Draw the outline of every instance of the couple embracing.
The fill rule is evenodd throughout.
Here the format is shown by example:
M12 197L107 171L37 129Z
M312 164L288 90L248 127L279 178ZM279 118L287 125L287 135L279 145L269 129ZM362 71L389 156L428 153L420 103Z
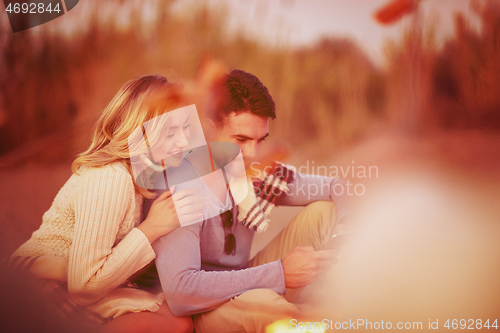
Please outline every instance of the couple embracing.
M248 177L244 170L260 158L260 150L269 132L269 122L276 117L275 104L267 89L257 77L239 69L224 75L211 94L212 106L200 122L192 108L187 107L174 95L182 88L158 75L139 76L125 84L102 113L96 125L91 146L72 163L73 174L57 194L51 207L43 216L41 227L11 256L10 265L27 271L43 282L44 290L57 291L60 309L67 316L78 314L78 320L94 323L101 332L263 332L270 323L287 317L298 318L301 312L292 299L305 287L330 268L335 259L335 251L328 248L336 225L347 213L346 198L334 194L333 187L344 183L341 179L304 175L277 161L258 177ZM255 233L265 231L274 205L305 206L268 245L251 259L250 250ZM161 289L137 287L131 279L155 262ZM323 191L303 195L295 189L314 183ZM158 103L158 96L167 96L168 103Z

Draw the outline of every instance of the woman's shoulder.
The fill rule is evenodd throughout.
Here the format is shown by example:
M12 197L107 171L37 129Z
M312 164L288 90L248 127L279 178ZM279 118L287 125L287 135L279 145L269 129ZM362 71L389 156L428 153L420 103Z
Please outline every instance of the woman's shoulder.
M123 164L119 162L113 162L115 163L104 164L106 165L96 167L96 166L91 167L89 166L81 166L77 171L77 175L80 176L92 174L113 174L122 175L126 176L131 177L129 172Z
M80 183L121 183L125 183L130 184L133 188L133 183L131 174L123 164L118 162L115 162L98 167L94 167L82 166L78 171L76 177Z

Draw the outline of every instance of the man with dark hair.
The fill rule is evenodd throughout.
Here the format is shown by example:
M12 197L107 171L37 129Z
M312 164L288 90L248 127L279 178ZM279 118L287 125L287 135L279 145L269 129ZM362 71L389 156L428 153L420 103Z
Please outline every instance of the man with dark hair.
M268 90L256 76L241 70L233 70L225 78L221 84L217 86L215 112L211 115L214 121L220 125L224 118L234 112L236 115L242 112L250 112L255 115L265 118L276 119L275 108L275 104Z
M288 300L293 289L299 290L313 282L317 276L328 270L334 260L335 252L326 248L333 234L336 222L345 215L344 198L335 195L334 186L345 184L342 180L323 177L302 175L286 165L275 163L270 170L254 180L248 194L243 201L235 203L221 165L217 171L203 176L203 181L198 181L198 195L206 196L207 206L204 221L177 229L155 242L156 263L163 290L171 310L177 316L194 315L196 332L264 332L267 325L282 318L299 316L298 308ZM240 70L234 70L226 76L215 94L215 110L207 121L204 130L208 140L212 142L230 142L239 145L246 166L258 159L260 149L269 132L269 119L276 118L274 102L266 87L253 75ZM296 217L291 220L282 232L251 260L250 251L254 233L266 230L269 219L269 212L274 205L306 206ZM183 171L194 170L194 163L188 155L181 166ZM223 177L222 186L206 186L217 183L214 179ZM304 186L309 190L313 184L317 190L313 194L304 192ZM176 176L174 169L168 178L173 180Z

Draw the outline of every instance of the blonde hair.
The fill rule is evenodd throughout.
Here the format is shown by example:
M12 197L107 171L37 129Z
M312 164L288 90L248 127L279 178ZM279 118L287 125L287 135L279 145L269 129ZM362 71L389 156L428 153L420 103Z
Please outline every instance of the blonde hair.
M72 163L72 172L78 175L78 171L82 166L93 167L101 167L108 164L118 162L125 166L131 175L134 183L135 190L144 197L150 198L155 195L148 190L138 186L134 178L130 161L129 144L129 135L138 128L143 128L144 123L164 113L177 108L180 101L178 97L181 85L168 82L166 78L160 75L146 75L135 78L124 84L108 105L103 111L96 123L91 145L86 151L80 154Z

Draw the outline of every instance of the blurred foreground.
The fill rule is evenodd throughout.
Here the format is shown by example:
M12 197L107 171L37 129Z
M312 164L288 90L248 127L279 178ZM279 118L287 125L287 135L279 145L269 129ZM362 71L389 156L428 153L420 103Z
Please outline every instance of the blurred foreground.
M500 196L500 134L461 132L441 133L417 140L406 137L383 136L373 139L345 152L341 164L348 165L348 160L355 160L357 165L378 165L380 175L378 179L370 179L365 182L366 192L358 202L351 228L355 231L341 252L338 264L314 285L306 288L311 294L302 300L322 305L308 309L307 321L321 321L326 318L340 323L361 320L372 322L392 322L393 330L398 322L423 322L423 331L429 331L429 322L439 322L439 330L446 331L446 320L465 320L474 319L474 330L482 327L475 320L492 325L500 312L500 286L497 279L500 274L500 207L498 203ZM370 326L360 325L359 330L371 331Z

